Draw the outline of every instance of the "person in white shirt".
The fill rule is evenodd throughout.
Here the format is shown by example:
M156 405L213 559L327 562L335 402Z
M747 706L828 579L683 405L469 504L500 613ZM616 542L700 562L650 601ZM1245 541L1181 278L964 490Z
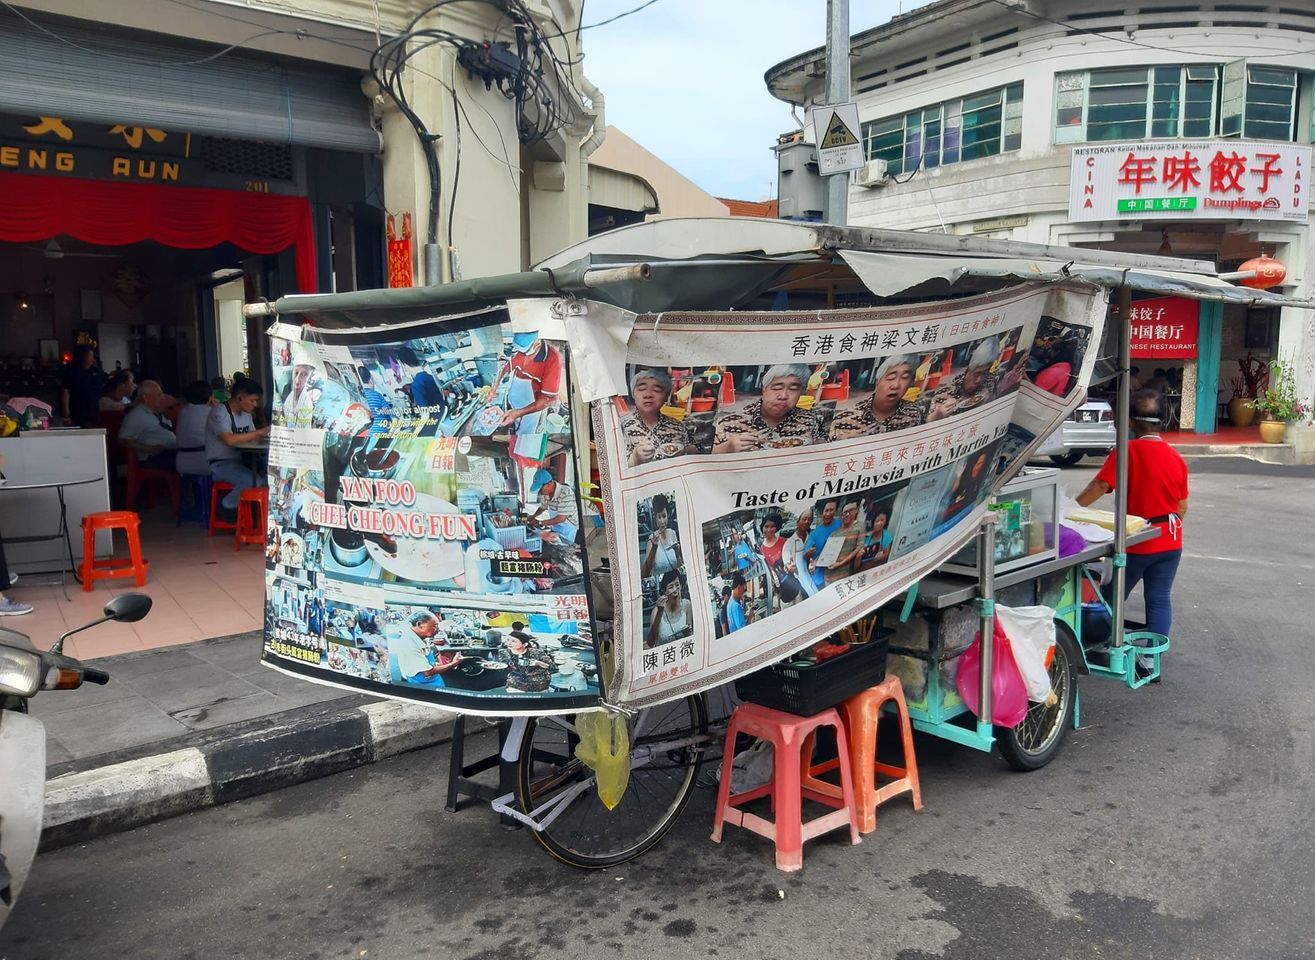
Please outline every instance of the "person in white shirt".
M176 468L180 474L210 475L210 470L205 451L206 423L211 410L212 393L209 383L198 379L186 388L185 395L187 402L178 412L175 430L177 441Z
M125 415L119 431L119 440L137 452L143 467L172 470L175 466L175 452L178 442L172 426L162 412L168 402L159 383L152 380L144 380L138 388L138 401Z
M233 385L229 401L210 408L206 424L205 450L212 479L233 485L221 503L221 519L231 523L235 517L240 491L264 484L264 477L256 478L250 468L243 462L241 452L243 447L266 436L270 426L255 428L252 414L261 401L261 386L251 381L245 380Z
M808 539L812 530L813 515L811 510L804 510L797 516L794 532L787 540L782 552L782 565L786 574L796 579L802 588L803 597L812 596L818 589L808 569L808 560L805 554Z
M459 653L447 654L436 649L446 644L447 638L441 628L441 618L430 611L422 610L410 616L409 626L387 636L388 653L396 657L399 674L407 682L441 687L446 685L442 675L457 667L466 657Z

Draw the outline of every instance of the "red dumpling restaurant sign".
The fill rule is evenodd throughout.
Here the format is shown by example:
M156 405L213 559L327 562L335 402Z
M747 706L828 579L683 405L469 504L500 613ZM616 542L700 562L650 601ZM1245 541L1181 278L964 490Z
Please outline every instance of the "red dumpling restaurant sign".
M1135 358L1158 359L1195 359L1198 349L1199 305L1197 301L1171 297L1133 301L1130 310L1131 336L1131 356Z

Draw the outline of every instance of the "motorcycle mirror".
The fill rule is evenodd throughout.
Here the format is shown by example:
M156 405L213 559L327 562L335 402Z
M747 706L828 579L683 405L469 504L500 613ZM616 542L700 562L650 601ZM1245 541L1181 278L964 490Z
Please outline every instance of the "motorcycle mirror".
M152 597L143 594L131 593L116 596L104 605L103 612L106 618L119 622L130 623L140 621L148 614L152 606Z

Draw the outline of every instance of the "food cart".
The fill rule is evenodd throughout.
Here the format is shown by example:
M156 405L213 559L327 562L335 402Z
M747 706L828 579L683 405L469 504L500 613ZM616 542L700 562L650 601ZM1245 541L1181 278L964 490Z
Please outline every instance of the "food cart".
M1168 639L1124 630L1122 560L1126 550L1126 457L1120 458L1112 541L1008 571L1002 568L1032 551L1020 545L995 573L1000 491L1041 481L1022 474L1035 449L1080 402L1103 364L1118 376L1119 451L1127 451L1129 325L1104 330L1110 290L1127 309L1134 291L1250 304L1288 301L1221 280L1208 263L960 237L758 220L664 220L608 232L562 252L530 272L429 287L290 297L246 307L248 318L273 317L275 380L308 384L296 405L275 403L270 448L270 534L294 531L307 545L296 568L272 558L268 590L289 613L266 626L265 663L311 680L500 719L499 753L467 765L459 720L448 797L469 789L528 827L555 856L581 866L608 866L638 855L659 840L687 803L731 685L839 635L852 641L843 657L791 667L868 683L883 672L888 654L924 663L926 683L910 698L917 727L1031 769L1050 761L1077 716L1079 675L1111 676L1134 688L1158 675ZM1047 662L1053 694L1014 729L1002 731L949 695L951 661L982 623L979 714L990 719L995 599L1053 606L1058 635ZM1112 636L1099 663L1083 648L1082 607L1092 561L1113 560ZM1072 345L1064 368L1037 369L1035 345L1063 337ZM498 767L498 789L471 787L471 772ZM1060 516L1052 506L1048 527L1025 537L1057 540ZM600 803L603 781L620 786L619 804ZM596 733L599 713L612 725L607 744Z

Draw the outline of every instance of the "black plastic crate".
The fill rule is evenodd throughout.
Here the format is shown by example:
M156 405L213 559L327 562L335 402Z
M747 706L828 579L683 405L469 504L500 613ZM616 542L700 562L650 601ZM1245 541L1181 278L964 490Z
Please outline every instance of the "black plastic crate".
M736 693L741 700L802 716L810 716L839 704L845 700L881 682L885 677L889 637L893 631L880 627L868 643L851 645L849 650L819 664L805 665L792 661L773 665L735 680Z

